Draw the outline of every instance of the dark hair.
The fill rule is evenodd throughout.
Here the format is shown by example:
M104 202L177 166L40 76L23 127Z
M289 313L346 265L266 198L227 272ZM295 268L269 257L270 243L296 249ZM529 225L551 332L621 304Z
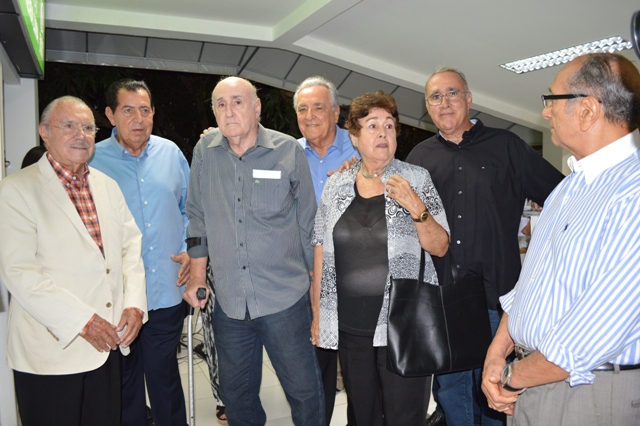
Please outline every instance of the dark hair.
M581 65L577 72L569 79L568 88L570 93L577 94L589 94L599 100L604 111L606 120L613 124L625 124L632 130L640 126L640 75L634 65L627 59L621 55L608 53L598 53L596 54L585 55ZM568 102L566 107L570 109L575 102Z
M21 168L27 167L39 161L40 159L47 151L46 147L42 146L35 146L28 151L25 155L22 162Z
M390 113L394 119L396 127L396 134L399 135L400 131L400 127L399 116L396 103L394 97L381 91L376 91L362 95L353 99L349 109L349 114L345 126L351 135L357 135L361 129L358 120L369 115L372 109L380 108Z
M143 90L147 92L152 107L154 107L153 100L150 90L146 83L143 81L139 81L131 79L122 79L111 84L106 93L106 99L107 105L114 113L118 105L118 94L121 89L132 92L135 92L139 90Z

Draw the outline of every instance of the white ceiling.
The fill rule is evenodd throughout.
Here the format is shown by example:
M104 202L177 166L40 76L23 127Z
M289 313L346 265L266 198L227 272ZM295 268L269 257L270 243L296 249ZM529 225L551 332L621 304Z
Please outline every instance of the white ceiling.
M366 91L380 89L393 92L408 121L429 128L429 120L423 105L422 88L430 73L439 66L454 66L466 73L473 96L475 114L491 114L497 124L525 133L530 129L543 130L548 126L540 116L540 95L545 93L556 72L555 68L518 75L500 68L502 63L616 35L630 40L630 17L640 6L637 0L463 0L453 1L431 0L58 0L46 0L47 59L165 69L182 69L197 72L232 74L240 71L249 78L291 89L308 75L323 73L340 86L340 95L347 100ZM632 50L624 55L639 64ZM113 37L114 33L134 37Z

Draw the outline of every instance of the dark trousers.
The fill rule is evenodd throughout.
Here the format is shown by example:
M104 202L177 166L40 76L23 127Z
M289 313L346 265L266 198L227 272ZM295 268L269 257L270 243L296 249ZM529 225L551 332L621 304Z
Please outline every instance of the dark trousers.
M145 390L145 379L154 422L158 426L185 426L187 422L184 394L181 383L176 353L187 310L186 304L184 301L173 307L149 311L149 320L142 328L138 336L132 345L130 355L122 357L122 426L147 426Z
M293 423L297 426L325 426L325 416L324 398L320 373L314 348L309 340L311 317L310 299L308 292L296 303L283 311L252 319L247 314L244 320L231 319L224 313L217 300L215 305L212 319L218 354L220 373L220 384L226 406L226 412L230 425L239 426L263 426L266 422L266 416L259 395L262 373L263 346L265 348L290 405Z
M105 364L95 370L86 372L66 375L40 375L14 371L14 379L17 399L23 426L115 426L120 425L120 351L111 351Z
M337 352L338 351L320 348L316 348L316 354L322 378L324 391L326 415L326 424L329 426L334 408L336 395L337 381L337 369L338 357Z
M355 425L349 421L349 426L389 426L397 425L408 426L423 426L426 419L430 388L430 376L411 378L405 378L389 371L386 367L387 347L373 347L373 337L356 336L339 331L339 353L343 376L350 406L352 407L355 420Z

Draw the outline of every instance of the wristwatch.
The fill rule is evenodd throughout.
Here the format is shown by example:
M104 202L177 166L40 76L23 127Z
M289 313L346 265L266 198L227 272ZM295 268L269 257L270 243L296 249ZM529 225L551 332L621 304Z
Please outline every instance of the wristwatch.
M414 222L418 223L418 222L422 223L426 222L428 218L430 215L428 211L428 210L425 209L425 211L421 213L418 217L419 218L412 218Z
M516 392L520 394L524 392L528 388L515 388L509 385L512 379L513 371L513 363L508 363L502 371L501 375L500 382L503 388L510 392Z

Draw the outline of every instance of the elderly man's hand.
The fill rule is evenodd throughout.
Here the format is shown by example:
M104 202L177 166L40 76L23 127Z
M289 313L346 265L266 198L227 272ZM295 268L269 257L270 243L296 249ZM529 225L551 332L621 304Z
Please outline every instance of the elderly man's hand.
M97 350L101 352L117 349L118 343L120 339L115 329L116 327L96 314L87 329L83 337L86 340Z
M122 331L126 326L126 329L120 340L121 346L127 348L137 336L142 326L143 314L135 308L126 308L123 312L120 321L116 330L118 332Z
M176 256L172 255L170 256L172 261L179 263L181 263L181 267L178 273L178 277L176 285L181 286L185 284L189 281L190 277L190 267L191 259L187 253L188 252L182 252Z
M348 170L354 165L357 163L358 159L356 156L353 156L351 160L348 160L343 163L337 170L327 172L327 176L330 176L336 173Z
M509 415L513 415L515 404L518 398L518 393L514 392L509 392L503 388L500 382L500 376L506 364L506 360L499 357L486 358L483 370L482 389L487 398L489 407L497 411L505 413Z
M183 295L183 299L191 306L195 308L199 308L204 309L210 294L209 289L204 280L197 280L191 279L187 284L185 292ZM198 300L197 296L197 292L199 288L204 288L206 291L206 296L203 300Z

